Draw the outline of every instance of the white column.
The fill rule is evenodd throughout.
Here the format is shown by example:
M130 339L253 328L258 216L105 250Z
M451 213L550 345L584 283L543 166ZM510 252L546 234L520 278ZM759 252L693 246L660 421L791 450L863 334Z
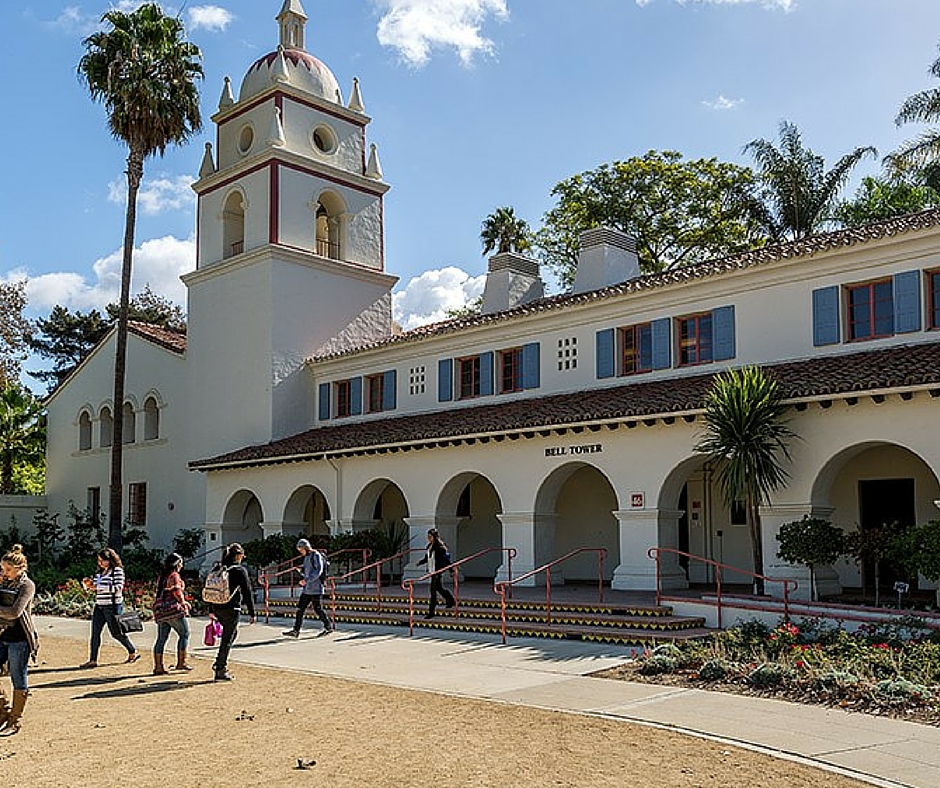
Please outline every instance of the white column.
M410 530L409 547L423 550L427 544L427 531L431 528L437 528L441 539L447 546L453 561L459 560L457 537L457 526L462 518L451 516L422 515L403 518ZM403 571L403 580L415 579L427 573L427 565L418 566L417 562L425 556L421 553L413 552L409 557L409 561ZM463 572L458 569L458 580L464 580Z
M502 525L502 543L503 547L516 549L516 554L512 561L512 577L517 578L551 561L554 556L555 515L537 514L533 512L500 513L497 516ZM497 571L495 582L509 580L509 569L508 556L504 553L502 563ZM534 587L545 585L545 572L519 582L520 586ZM550 571L553 584L563 584L563 577L561 567L553 567Z
M785 523L802 519L804 516L828 520L834 511L833 507L815 506L811 503L776 503L772 505L760 507L762 550L765 575L775 579L795 580L798 584L797 588L791 592L791 598L803 600L811 600L811 579L809 569L805 566L786 562L779 558L778 554L779 543L776 538L780 528ZM831 565L815 568L817 594L821 596L836 595L843 591L837 573ZM783 583L765 582L765 593L770 596L783 598Z
M656 561L649 557L649 549L657 547L677 548L678 519L683 515L682 511L646 508L617 511L612 512L619 522L621 564L614 570L611 587L617 590L656 590ZM678 556L664 552L660 557L660 586L661 590L688 588L688 582L684 572L678 563Z
M282 522L267 521L258 524L262 531L262 538L266 539L270 536L275 535L279 535L283 533L283 526Z
M203 549L206 554L203 559L199 569L200 573L207 572L212 566L221 556L221 552L220 548L224 546L223 535L223 523L204 523L205 540Z

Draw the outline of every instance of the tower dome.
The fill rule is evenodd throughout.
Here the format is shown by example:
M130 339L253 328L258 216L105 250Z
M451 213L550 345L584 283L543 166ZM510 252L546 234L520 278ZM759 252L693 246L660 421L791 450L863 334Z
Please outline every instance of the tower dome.
M341 103L339 84L330 69L321 61L305 50L305 29L307 18L299 0L285 0L281 11L277 18L280 28L280 44L277 50L264 55L252 64L242 82L239 94L239 102L244 101L266 90L276 83L283 83L322 99Z

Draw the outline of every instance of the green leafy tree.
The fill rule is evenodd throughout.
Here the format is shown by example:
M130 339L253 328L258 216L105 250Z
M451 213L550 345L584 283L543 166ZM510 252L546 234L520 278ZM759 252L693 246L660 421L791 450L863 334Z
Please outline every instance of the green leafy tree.
M68 308L58 305L53 308L48 318L36 320L36 329L31 338L29 344L33 352L39 356L53 361L53 367L48 370L38 370L29 372L33 377L50 383L52 389L68 376L107 333L111 324L96 309L85 313L79 311L71 312Z
M777 382L766 376L760 368L751 366L736 370L732 369L716 376L706 398L704 418L705 425L704 434L696 446L696 451L706 454L716 467L716 476L724 498L729 508L735 501L744 500L747 526L751 543L754 572L763 576L763 557L759 506L767 501L770 495L784 483L788 475L781 460L789 460L789 442L796 436L787 425L782 391ZM754 590L761 595L764 591L763 580L757 577Z
M888 164L894 166L904 166L925 167L940 162L940 129L933 128L926 130L917 137L905 143L886 158ZM895 121L898 127L910 123L937 123L940 119L940 87L934 87L917 92L906 99L902 104ZM940 79L940 58L937 58L930 67L929 74ZM936 188L940 188L935 179L932 184Z
M130 299L128 306L128 320L180 330L186 329L186 319L181 307L153 291L148 283L142 291ZM112 322L119 320L120 304L109 304L105 309Z
M913 575L920 574L930 581L940 581L940 520L933 520L919 526L910 526L896 535L894 548L892 555ZM940 602L940 589L936 595Z
M833 217L835 221L847 227L862 225L884 220L897 216L913 213L940 205L940 194L933 188L923 183L919 184L906 177L895 174L884 176L864 178L853 199L843 202L834 210Z
M764 239L749 210L754 184L753 174L748 168L712 159L684 160L679 152L651 150L643 156L613 162L568 178L557 184L551 192L557 203L543 218L543 227L536 233L535 242L541 258L566 287L573 283L578 258L580 234L586 230L606 225L636 237L638 255L642 269L648 272L694 263L743 251L761 245Z
M462 306L446 309L445 312L446 316L451 319L475 317L481 313L483 304L483 294L473 299Z
M880 573L881 561L896 556L903 558L899 551L899 532L897 524L890 526L886 523L880 527L860 529L847 533L845 545L847 554L863 567L868 563L873 565L875 603L877 607L880 603L880 588L881 584Z
M9 495L21 492L14 484L14 471L17 466L26 465L35 466L44 464L46 433L42 404L25 388L17 383L7 383L0 391L0 494Z
M118 408L124 399L128 313L138 191L142 180L145 160L158 152L161 156L170 144L182 144L201 128L197 80L203 76L200 49L185 39L182 20L164 14L156 3L147 3L131 13L110 10L101 18L111 29L96 32L84 40L85 52L78 65L79 76L87 86L93 100L105 104L111 134L128 147L127 166L128 194L123 249L123 257L114 372L113 401ZM122 460L123 454L122 419L116 418L113 425L109 507L109 543L118 551L122 545Z
M0 386L18 379L22 361L26 358L27 345L31 329L29 321L22 315L27 302L25 291L25 281L18 282L0 282Z
M482 224L480 239L483 245L483 252L484 256L494 251L499 253L514 252L524 252L531 248L531 233L527 222L523 219L516 216L512 207L500 207L486 217Z
M783 120L779 129L779 147L764 139L752 140L743 150L754 158L762 188L760 199L754 199L751 203L752 216L774 241L795 240L805 237L821 229L829 219L839 194L854 167L865 157L878 155L872 146L858 147L843 157L830 169L826 170L824 158L804 146L799 129L795 124Z
M830 565L845 553L845 536L842 530L827 520L805 516L800 520L786 523L781 526L776 537L779 543L778 556L787 562L806 565L810 572L811 598L814 602L818 597L815 571L817 567Z

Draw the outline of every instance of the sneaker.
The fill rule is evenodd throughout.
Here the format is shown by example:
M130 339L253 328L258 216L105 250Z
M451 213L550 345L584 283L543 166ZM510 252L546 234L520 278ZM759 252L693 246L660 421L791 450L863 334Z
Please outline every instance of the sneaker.
M218 682L221 681L234 681L234 676L226 671L220 672L222 673L217 672L215 673L214 680Z
M317 635L317 637L322 637L328 635L330 635L334 630L331 628L324 628L324 629L320 631Z
M427 613L423 618L426 620L427 620L431 619L435 617L435 614L431 613Z
M299 638L299 631L294 629L282 632L283 636L295 638Z
M445 605L445 609L451 609L455 608L456 605L455 601L453 601Z

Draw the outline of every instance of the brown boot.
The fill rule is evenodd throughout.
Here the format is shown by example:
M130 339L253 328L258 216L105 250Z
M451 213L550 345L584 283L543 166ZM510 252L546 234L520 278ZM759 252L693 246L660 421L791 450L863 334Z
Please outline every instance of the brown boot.
M161 653L159 654L155 652L153 656L154 664L153 675L167 675L168 671L164 668L164 655Z
M175 666L175 670L188 671L192 671L193 667L186 662L188 654L186 650L178 650L177 655L177 662Z
M7 724L10 713L11 710L4 691L0 688L0 730Z
M18 690L13 690L13 696L12 707L8 715L6 724L0 735L7 736L16 734L20 729L20 722L26 703L28 695L28 691Z

